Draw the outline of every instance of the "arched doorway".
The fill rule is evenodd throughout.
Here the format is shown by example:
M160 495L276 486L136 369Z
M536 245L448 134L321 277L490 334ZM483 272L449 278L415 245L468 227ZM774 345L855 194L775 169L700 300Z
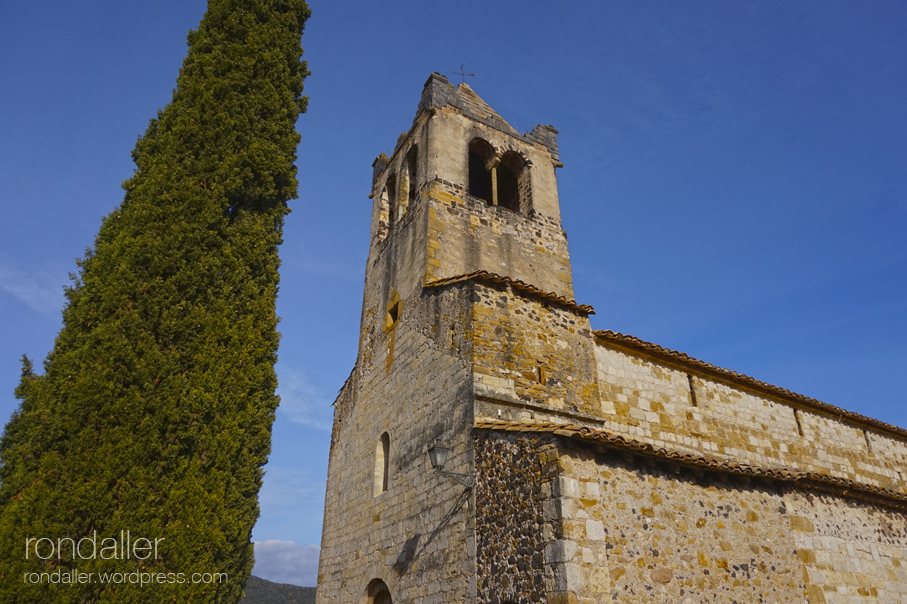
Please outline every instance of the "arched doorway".
M392 604L392 599L387 585L381 579L372 579L369 583L366 589L365 598L363 601L364 604Z

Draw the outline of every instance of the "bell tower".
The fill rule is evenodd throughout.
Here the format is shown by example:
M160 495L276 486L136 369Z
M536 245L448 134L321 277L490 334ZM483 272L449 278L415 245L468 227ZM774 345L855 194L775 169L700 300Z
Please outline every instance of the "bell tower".
M521 136L465 83L455 88L442 76L435 73L427 80L412 128L399 139L390 157L381 154L373 164L373 213L367 281L392 275L401 291L437 280L482 271L523 282L567 298L573 298L572 281L566 237L561 226L555 170L559 165L556 129L540 125Z
M466 84L455 87L436 72L426 81L412 127L398 139L391 154L378 156L372 166L372 218L357 363L335 402L318 590L319 602L435 601L442 602L486 602L476 571L492 551L476 545L476 496L472 484L476 466L474 432L477 418L586 418L598 392L588 316L592 308L575 304L566 235L561 225L555 170L560 165L556 129L540 125L525 134L518 133ZM444 474L433 471L426 452L434 446L450 451Z

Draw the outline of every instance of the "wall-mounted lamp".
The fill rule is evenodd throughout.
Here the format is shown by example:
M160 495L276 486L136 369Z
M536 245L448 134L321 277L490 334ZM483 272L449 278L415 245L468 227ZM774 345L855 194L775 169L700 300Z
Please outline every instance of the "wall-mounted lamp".
M429 458L433 468L441 474L449 478L470 489L474 487L474 477L469 475L442 471L451 449L434 445L428 451Z
M449 453L449 449L432 445L428 452L432 467L437 470L442 470L446 462Z

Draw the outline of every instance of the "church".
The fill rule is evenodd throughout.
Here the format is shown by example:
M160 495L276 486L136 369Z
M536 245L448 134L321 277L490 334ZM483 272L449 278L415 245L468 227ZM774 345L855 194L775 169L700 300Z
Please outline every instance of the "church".
M411 128L372 165L372 217L357 362L335 402L317 594L319 604L539 604L734 602L741 604L907 602L907 430L790 391L621 333L591 330L593 307L575 302L567 238L561 224L556 175L559 166L557 130L544 124L520 135L465 83L455 87L437 72L428 78Z

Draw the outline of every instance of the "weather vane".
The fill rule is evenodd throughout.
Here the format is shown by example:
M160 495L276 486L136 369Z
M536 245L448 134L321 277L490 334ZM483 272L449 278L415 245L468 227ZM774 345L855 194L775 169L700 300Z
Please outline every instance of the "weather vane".
M461 75L463 80L463 83L465 83L465 77L467 76L474 77L475 75L476 74L469 73L465 73L464 70L464 64L461 64L461 71L459 72L452 72L453 75Z

